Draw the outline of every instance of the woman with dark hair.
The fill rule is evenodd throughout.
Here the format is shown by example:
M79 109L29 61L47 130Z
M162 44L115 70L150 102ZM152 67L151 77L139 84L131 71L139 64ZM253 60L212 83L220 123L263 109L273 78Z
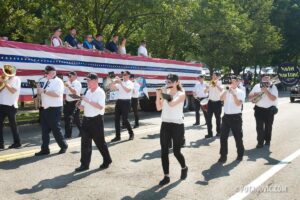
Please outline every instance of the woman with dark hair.
M62 47L63 45L63 43L60 37L62 33L62 31L60 27L55 27L53 30L53 34L51 38L51 46L54 47Z
M185 159L181 152L181 147L184 134L183 112L183 108L185 97L186 99L185 93L182 88L179 81L179 77L175 74L169 74L167 77L166 84L167 84L165 88L159 89L156 90L156 107L158 111L162 111L162 116L161 114L162 121L160 133L161 153L161 157L164 174L164 178L158 184L162 186L170 182L169 171L169 145L172 139L173 141L173 151L176 158L182 167L181 172L181 179L184 180L187 176L188 168L185 163Z

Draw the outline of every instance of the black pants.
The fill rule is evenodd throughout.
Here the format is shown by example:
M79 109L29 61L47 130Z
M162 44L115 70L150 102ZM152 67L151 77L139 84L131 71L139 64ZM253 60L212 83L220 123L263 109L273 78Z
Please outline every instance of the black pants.
M263 108L256 106L254 108L255 112L254 114L256 121L257 138L258 144L262 145L263 143L264 145L264 141L269 142L271 141L272 131L272 127L274 119L274 113L273 115L269 108Z
M213 101L209 100L208 105L207 118L207 122L208 134L211 135L212 135L212 121L213 113L216 119L216 132L219 133L220 133L221 129L221 119L222 105L221 101Z
M179 124L163 122L162 121L160 133L161 154L162 165L164 173L165 174L169 174L169 145L172 139L173 141L173 151L174 155L180 164L183 169L186 165L185 164L185 159L181 152L182 141L184 136L184 124Z
M16 120L16 116L17 110L14 106L0 105L0 143L1 145L4 144L3 134L4 122L5 118L8 117L9 123L10 129L11 127L11 133L12 131L14 143L20 143L20 140L17 125Z
M135 125L139 125L139 121L138 110L138 98L132 98L131 101L131 107L134 114L135 121Z
M200 104L200 101L204 99L205 98L197 98L199 99L194 99L194 103L195 113L196 121L197 125L199 123L200 125L200 107L204 115L205 121L207 124L207 112L203 110L203 109Z
M72 135L72 124L71 122L73 118L73 120L80 132L81 128L80 115L80 110L76 108L76 105L77 101L72 101L70 102L66 101L64 107L64 112L65 130L65 137L71 137Z
M242 137L243 139L242 122L242 115L240 114L231 114L229 115L225 113L222 119L221 133L220 142L221 146L220 151L221 156L227 156L228 152L228 140L230 129L231 129L235 140L237 151L238 156L243 156L244 152L244 147Z
M100 114L98 116L90 118L84 117L83 120L82 127L81 148L81 164L88 167L90 163L91 159L92 151L92 140L93 140L101 154L103 158L103 162L105 163L109 163L111 162L111 158L108 149L108 147L105 141L104 132L104 127L103 118Z
M61 128L61 119L62 107L52 107L45 109L41 110L41 115L42 135L42 143L43 141L41 148L42 150L49 151L50 133L52 131L54 137L57 143L60 147L61 148L67 148L67 144L63 136Z
M132 127L131 126L128 120L128 114L130 110L130 106L131 102L130 100L117 100L115 108L115 121L116 137L120 137L120 118L122 115L122 120L127 129L129 133L129 135L133 135Z

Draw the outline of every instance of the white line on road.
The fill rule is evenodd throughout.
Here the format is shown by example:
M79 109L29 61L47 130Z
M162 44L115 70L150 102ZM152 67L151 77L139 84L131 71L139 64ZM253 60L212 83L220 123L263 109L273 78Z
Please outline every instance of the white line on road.
M298 150L284 159L279 163L277 164L261 175L256 179L246 186L241 190L237 193L230 197L229 200L239 200L243 199L247 196L252 192L256 190L261 185L266 181L273 176L282 169L288 165L288 164L299 156L300 156L300 149L298 149Z

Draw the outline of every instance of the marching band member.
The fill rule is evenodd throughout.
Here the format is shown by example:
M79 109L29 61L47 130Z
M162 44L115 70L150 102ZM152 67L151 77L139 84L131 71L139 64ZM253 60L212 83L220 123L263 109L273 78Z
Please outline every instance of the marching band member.
M126 70L123 74L123 80L117 77L116 78L115 82L109 87L114 90L118 90L118 99L116 103L115 110L115 124L116 134L115 138L110 141L112 142L121 141L120 130L120 117L122 114L122 121L126 127L130 135L129 140L133 140L134 138L134 134L131 126L128 120L128 114L130 110L131 99L132 97L132 92L134 87L133 83L129 80L130 72Z
M82 88L81 82L77 80L77 73L74 71L68 72L68 76L69 80L65 83L66 91L66 98L64 107L64 111L65 131L65 138L71 138L72 136L72 128L71 119L73 118L74 121L76 125L79 130L79 136L80 134L81 126L80 117L80 113L79 109L76 108L76 104L78 101L78 99L73 99L70 95L70 94L74 94L78 96L80 96L80 95Z
M131 107L133 111L135 120L135 124L134 124L133 128L137 128L139 127L139 123L138 108L138 101L139 95L140 85L135 79L134 75L132 73L130 76L130 80L132 81L134 85L131 101Z
M49 133L52 131L54 137L60 148L59 154L65 153L68 147L63 135L61 128L61 115L63 103L64 84L62 80L56 76L56 69L52 66L46 66L45 73L47 80L46 84L42 88L38 86L37 91L41 95L42 103L41 117L42 133L42 143L40 152L36 153L35 156L47 155L50 153L49 146L50 138Z
M94 141L103 158L103 162L100 166L100 169L107 169L112 162L108 149L108 147L105 141L104 132L103 116L105 111L105 92L98 85L98 78L96 74L92 73L86 77L89 90L87 91L86 95L82 98L82 102L80 108L84 110L84 114L82 126L81 147L81 163L80 167L79 167L74 170L78 172L88 170L91 159L92 151L92 140Z
M204 81L204 77L203 75L199 75L198 77L198 81L200 81L196 83L193 89L194 102L195 108L195 112L196 122L192 125L200 125L200 115L199 111L201 107L201 109L204 115L205 120L205 124L206 124L207 112L203 110L203 109L200 105L201 100L204 100L202 99L207 98L207 93L205 93L205 88L206 90L207 85Z
M162 110L162 116L161 114L162 122L160 132L161 156L164 177L159 183L161 186L170 183L169 170L169 145L172 139L173 141L173 151L175 156L179 162L181 166L181 180L185 179L187 176L188 168L185 163L185 159L181 152L181 147L184 134L183 111L183 106L185 98L185 93L182 88L179 81L179 77L174 74L169 74L166 81L168 89L158 90L156 92L156 107L158 111ZM172 98L168 100L162 99L162 92L171 95Z
M209 98L207 116L207 123L208 133L205 137L205 138L209 138L213 137L212 126L212 119L214 113L216 120L216 132L217 132L216 136L220 136L221 118L222 107L222 103L220 99L221 93L223 89L222 84L223 83L219 80L220 74L216 72L214 72L212 76L212 79L209 86L206 87L206 91L204 91L209 93Z
M222 119L221 131L220 144L221 144L220 151L221 156L218 162L225 163L227 159L228 149L228 138L230 129L231 129L234 137L237 149L237 159L235 160L241 161L243 157L244 151L244 147L242 137L243 139L242 122L242 105L245 100L245 93L240 89L238 87L237 77L232 75L231 80L231 85L222 93L221 97L221 101L224 101L224 115Z
M3 128L3 123L6 116L8 117L9 123L13 136L13 140L14 140L13 144L8 147L9 148L17 148L21 147L21 144L16 121L16 116L18 105L18 100L20 92L21 86L21 81L19 77L15 76L16 71L14 67L10 65L4 65L3 68L3 72L6 71L8 78L7 80L2 80L4 79L0 78L0 85L2 85L2 89L0 89L0 149L4 149Z
M265 74L266 75L262 75L262 81L263 85L259 84L261 83L256 84L252 90L249 95L249 99L258 98L256 97L262 95L260 100L257 101L254 108L255 112L254 114L256 121L257 139L258 143L256 147L257 148L262 148L265 141L265 145L270 145L271 138L272 134L272 127L274 119L274 113L272 108L276 108L278 96L278 91L276 86L274 85L270 85L270 76Z

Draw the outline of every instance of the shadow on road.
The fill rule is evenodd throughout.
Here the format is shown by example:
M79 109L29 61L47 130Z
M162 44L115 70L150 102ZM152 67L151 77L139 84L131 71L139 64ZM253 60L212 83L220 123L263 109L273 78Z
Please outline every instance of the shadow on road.
M50 179L46 179L41 181L37 184L33 186L31 187L33 188L27 189L27 188L15 191L17 192L17 193L22 195L25 194L30 194L39 192L45 189L58 189L66 187L69 184L75 181L79 180L88 176L91 175L91 174L99 171L99 169L96 169L82 173L78 173L72 172L71 173L55 177L56 178Z
M32 164L39 161L50 158L59 154L49 154L51 155L43 156L35 156L23 158L15 160L9 161L0 162L0 169L9 170L16 169L20 167L28 164Z
M135 162L140 162L144 160L150 160L158 158L162 157L161 156L161 149L154 151L151 153L147 153L143 154L143 156L139 159L133 159L130 161ZM174 151L171 149L170 148L169 153Z
M137 200L148 199L152 199L159 200L165 198L170 190L176 187L181 181L182 180L177 180L177 181L168 185L164 187L162 187L158 185L156 185L151 188L140 192L134 197L126 196L120 199L123 200Z
M269 146L264 146L264 148L258 149L256 148L248 150L245 150L245 155L249 156L248 157L248 159L246 160L256 162L257 159L261 159L261 158L266 160L268 162L264 164L267 165L275 165L279 163L281 161L276 159L270 156L272 152L270 150L268 147Z
M229 164L225 165L224 165L220 163L216 163L212 165L209 169L202 171L202 176L203 174L204 180L202 181L197 181L196 184L203 185L208 185L210 180L230 175L229 172L236 167L239 163L239 161L234 161Z

